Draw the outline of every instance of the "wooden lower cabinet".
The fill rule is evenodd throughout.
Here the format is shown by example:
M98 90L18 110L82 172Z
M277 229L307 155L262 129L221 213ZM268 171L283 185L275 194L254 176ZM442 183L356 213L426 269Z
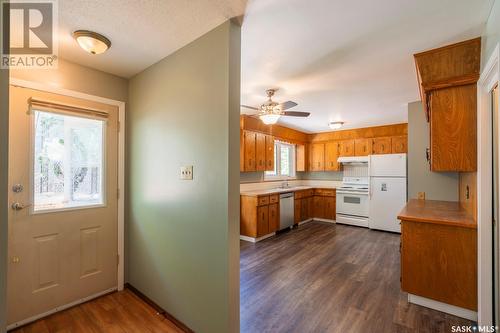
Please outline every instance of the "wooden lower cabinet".
M401 287L405 292L474 311L477 311L477 232L475 220L467 214L458 202L423 200L411 199L398 217L401 221Z
M271 194L273 195L255 196L240 196L240 234L246 236L254 238L261 237L279 230L279 194Z
M258 238L270 234L279 230L280 217L279 194L270 194L272 195L249 196L241 195L240 200L240 234L247 237ZM318 218L331 220L335 220L336 211L335 202L335 189L309 189L295 192L294 205L294 224L314 218Z

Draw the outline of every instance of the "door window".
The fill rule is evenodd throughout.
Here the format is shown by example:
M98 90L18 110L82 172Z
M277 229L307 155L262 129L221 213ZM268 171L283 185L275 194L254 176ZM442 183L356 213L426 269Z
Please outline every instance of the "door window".
M105 120L94 119L56 113L33 110L34 119L33 176L32 188L34 212L51 211L72 208L80 208L104 204L104 157Z

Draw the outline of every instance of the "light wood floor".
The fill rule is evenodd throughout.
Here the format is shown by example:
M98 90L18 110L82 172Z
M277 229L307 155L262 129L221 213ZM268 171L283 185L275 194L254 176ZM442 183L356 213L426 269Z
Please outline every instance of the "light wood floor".
M29 325L10 332L23 333L139 333L177 333L182 331L169 321L162 316L156 314L155 310L141 300L129 290L123 290L125 291L113 293L53 315Z
M311 222L289 232L257 243L241 242L241 281L240 285L241 307L241 333L320 332L364 333L369 332L450 332L451 325L471 325L470 321L408 303L406 294L400 290L399 235L362 228L316 222Z

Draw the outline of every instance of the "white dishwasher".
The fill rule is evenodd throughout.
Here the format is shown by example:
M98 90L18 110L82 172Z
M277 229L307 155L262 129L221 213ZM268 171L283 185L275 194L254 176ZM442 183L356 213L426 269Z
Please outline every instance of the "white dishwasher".
M279 231L284 229L289 228L294 225L294 192L288 192L280 194L280 222Z

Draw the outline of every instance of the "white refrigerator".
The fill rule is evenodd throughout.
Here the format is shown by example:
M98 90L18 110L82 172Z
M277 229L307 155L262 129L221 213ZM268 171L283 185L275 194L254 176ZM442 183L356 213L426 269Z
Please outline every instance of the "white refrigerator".
M369 166L370 178L369 215L369 228L401 233L400 223L397 216L407 202L407 163L406 154L386 154L384 155L370 155L370 162Z

